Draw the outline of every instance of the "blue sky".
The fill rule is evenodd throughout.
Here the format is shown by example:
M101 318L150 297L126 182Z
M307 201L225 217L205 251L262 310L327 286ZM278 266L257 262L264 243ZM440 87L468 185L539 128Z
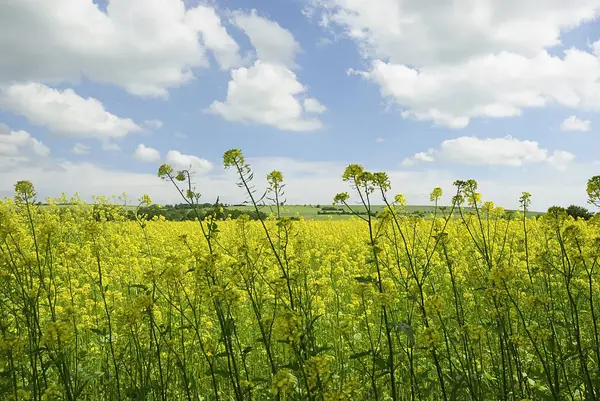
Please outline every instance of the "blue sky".
M455 10L417 0L373 0L368 7L360 0L230 1L203 2L172 0L60 0L50 3L41 0L0 4L0 59L0 195L9 196L17 179L31 179L42 197L78 192L82 197L127 193L133 199L146 192L159 202L176 202L176 193L157 178L155 172L162 162L195 168L197 186L208 201L219 195L226 201L237 202L244 199L231 174L223 171L221 158L225 149L241 148L257 172L257 187L264 186L264 175L273 168L285 173L289 203L326 203L345 186L340 177L346 164L357 163L390 173L394 192L403 192L412 204L425 204L432 187L441 186L450 199L453 179L477 178L485 198L513 208L522 190L533 192L533 205L540 210L554 204L585 204L585 182L600 171L600 142L596 117L600 107L600 2L581 0L574 6L549 0L481 1L476 9L468 0L453 2Z

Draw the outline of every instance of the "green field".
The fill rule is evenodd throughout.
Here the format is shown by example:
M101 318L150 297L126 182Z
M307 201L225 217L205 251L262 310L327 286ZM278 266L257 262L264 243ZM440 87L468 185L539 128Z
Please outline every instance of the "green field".
M319 214L323 207L332 206L330 205L306 205L285 205L280 207L280 212L283 217L288 217L301 216L307 220L342 220L351 218L353 215L346 214L342 215L328 214ZM405 209L408 214L424 214L426 216L434 212L434 206L418 205L408 205ZM253 206L231 206L232 209L237 209L250 212L255 210ZM266 213L276 212L276 206L263 206L260 210ZM385 205L372 205L372 211L377 212L384 209ZM364 212L365 208L361 205L351 205L356 212ZM444 211L438 210L438 214L448 213L451 208L447 207ZM541 214L541 212L528 212L528 216L535 216ZM463 211L471 211L471 208L463 208ZM338 206L341 210L344 206Z
M349 214L338 214L332 213L324 215L321 209L334 206L324 204L322 205L286 205L280 206L280 213L282 217L302 217L306 220L346 220L356 216ZM434 212L434 207L430 205L409 205L405 207L406 214L419 214L426 218ZM236 209L241 211L250 213L255 211L254 206L241 205L224 206L228 209ZM277 210L276 206L270 205L259 206L259 210L267 214L273 213L276 214ZM442 216L450 211L450 207L439 207L437 212L438 216ZM384 209L385 205L371 205L372 212L376 213ZM351 205L354 211L364 213L366 209L361 205ZM544 213L538 212L528 211L527 215L533 217ZM463 213L475 212L475 209L463 207ZM128 205L123 207L127 210L135 210L136 206ZM338 209L347 209L342 206L335 206ZM58 207L65 207L70 205L63 204Z

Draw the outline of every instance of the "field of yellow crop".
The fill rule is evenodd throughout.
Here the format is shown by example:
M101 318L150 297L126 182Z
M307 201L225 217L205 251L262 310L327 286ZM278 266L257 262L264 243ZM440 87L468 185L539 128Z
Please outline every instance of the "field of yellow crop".
M600 400L600 272L600 217L576 221L558 209L536 219L508 213L489 202L482 204L474 182L458 182L453 208L425 219L404 214L400 195L379 218L362 217L346 221L292 221L274 216L264 221L233 220L174 223L161 220L129 222L109 207L92 209L81 202L70 207L36 207L33 187L28 182L17 183L15 198L0 203L0 400L509 400ZM384 175L371 175L352 165L343 176L361 198L375 197L386 184ZM240 154L228 163L239 171L241 187L249 176ZM163 166L160 174L169 181L186 183L187 176ZM268 178L274 197L283 178L276 174ZM335 199L346 206L347 194L339 194ZM529 194L525 194L521 202L526 211ZM434 203L441 194L437 189L431 196ZM193 202L195 193L182 191ZM462 204L476 210L463 213Z

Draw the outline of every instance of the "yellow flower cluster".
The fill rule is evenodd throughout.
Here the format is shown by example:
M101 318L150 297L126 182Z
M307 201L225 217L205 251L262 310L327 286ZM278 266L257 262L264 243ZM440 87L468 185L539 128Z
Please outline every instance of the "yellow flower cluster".
M277 372L273 378L271 387L272 391L275 395L281 395L283 396L291 392L295 391L298 385L298 380L294 374L288 369L282 369Z

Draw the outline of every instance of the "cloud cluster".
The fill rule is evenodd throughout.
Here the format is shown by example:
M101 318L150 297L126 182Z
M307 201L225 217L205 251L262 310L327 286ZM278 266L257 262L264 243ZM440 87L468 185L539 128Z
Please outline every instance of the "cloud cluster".
M32 166L42 162L46 162L51 152L49 147L48 147L40 141L34 138L27 132L22 130L14 131L4 124L0 124L0 171L5 170L10 171L19 166L23 166L28 165Z
M584 120L580 119L574 115L567 117L562 123L560 128L564 131L589 131L591 127L591 120Z
M174 150L170 150L167 154L165 158L165 162L173 167L174 169L179 170L188 169L192 172L198 174L207 172L212 170L213 166L211 162L205 159L192 155L182 154L181 152Z
M308 108L299 101L298 96L305 92L304 86L298 82L295 73L285 66L267 63L257 60L251 68L242 68L232 71L232 79L228 85L227 98L224 102L217 101L213 102L209 109L211 113L217 114L230 121L236 121L248 123L257 123L273 126L283 130L298 131L309 131L319 129L322 125L321 121L315 118L308 118L304 116L305 111L313 112L317 104L308 102Z
M484 117L491 118L519 116L525 108L547 106L553 104L574 108L600 110L600 52L600 42L593 43L591 51L567 48L563 55L558 48L562 32L596 18L600 11L600 4L594 0L581 0L574 4L552 0L491 0L476 2L465 0L434 4L417 0L312 0L312 15L319 15L321 24L355 41L363 56L370 61L367 71L353 71L379 86L382 96L401 108L403 117L432 121L437 124L455 128L466 127L472 118Z
M551 153L546 149L541 148L536 141L521 140L508 136L501 138L481 138L464 136L454 139L443 141L439 148L417 153L411 157L404 160L402 165L411 166L417 163L428 163L435 162L470 165L481 165L522 166L530 164L547 163L556 169L563 170L572 162L575 156L570 152L558 150Z
M260 16L254 10L249 13L237 12L233 14L232 22L243 30L256 50L257 59L250 68L242 67L231 71L231 80L228 84L226 100L213 102L207 110L211 113L219 115L227 120L268 125L284 130L295 131L310 131L319 129L324 124L317 118L305 114L321 114L327 109L315 99L306 97L307 88L300 82L292 69L296 67L295 58L301 48L291 33L277 23Z
M0 77L0 82L77 82L83 76L92 80L116 85L133 94L141 96L164 97L168 95L168 89L184 84L193 78L193 68L210 66L207 50L212 52L222 68L234 68L241 64L238 45L228 34L214 8L200 4L187 10L182 0L111 0L104 13L93 0L42 0L12 1L0 1L0 39Z
M154 148L150 147L147 147L143 144L139 144L136 148L134 153L133 158L138 161L148 163L154 163L160 160L160 152Z
M105 110L103 104L95 98L84 98L76 94L72 89L58 90L39 83L29 83L27 84L15 84L0 90L0 108L25 117L32 124L46 127L51 132L59 135L75 137L85 137L105 140L123 137L132 132L138 132L143 129L130 118L121 118Z

